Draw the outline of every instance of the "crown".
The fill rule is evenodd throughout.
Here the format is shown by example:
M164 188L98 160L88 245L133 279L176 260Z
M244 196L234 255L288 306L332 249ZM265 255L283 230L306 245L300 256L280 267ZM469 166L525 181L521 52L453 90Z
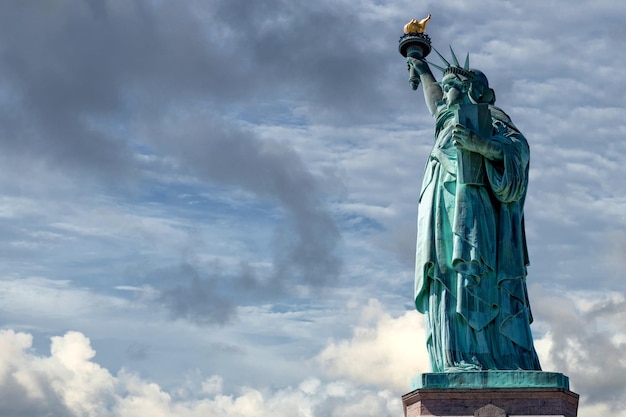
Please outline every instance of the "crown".
M469 52L467 55L463 66L461 66L451 46L450 47L451 54L454 65L452 65L434 48L432 48L446 65L445 68L432 63L428 61L428 64L433 66L442 71L444 77L449 74L463 77L475 86L471 87L468 92L473 103L483 103L494 104L496 98L493 89L489 88L488 78L480 71L475 69L471 69L469 65Z
M469 52L467 55L463 66L461 67L454 51L450 45L451 54L454 65L452 65L443 57L441 53L434 48L432 48L446 65L445 68L435 64L429 61L428 63L438 69L442 72L444 76L450 74L458 75L473 81L477 80L475 73L472 72L469 65Z

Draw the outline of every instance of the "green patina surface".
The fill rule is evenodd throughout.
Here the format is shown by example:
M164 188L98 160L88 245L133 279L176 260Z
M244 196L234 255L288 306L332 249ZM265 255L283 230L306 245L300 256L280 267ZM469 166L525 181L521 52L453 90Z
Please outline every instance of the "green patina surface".
M569 390L569 378L561 373L551 372L515 370L517 371L479 371L457 372L433 373L426 373L415 376L411 380L411 390L422 389L481 389L504 388L559 388Z

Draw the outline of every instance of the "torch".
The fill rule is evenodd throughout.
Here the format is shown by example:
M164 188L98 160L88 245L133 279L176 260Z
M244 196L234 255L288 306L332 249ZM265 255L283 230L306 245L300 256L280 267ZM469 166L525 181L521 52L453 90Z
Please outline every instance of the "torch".
M405 58L410 57L418 59L424 59L431 51L431 42L430 38L425 32L426 23L430 20L431 16L430 13L427 17L419 21L413 19L404 26L404 34L399 41L399 52ZM410 66L410 77L409 81L413 90L416 90L420 83L419 75Z

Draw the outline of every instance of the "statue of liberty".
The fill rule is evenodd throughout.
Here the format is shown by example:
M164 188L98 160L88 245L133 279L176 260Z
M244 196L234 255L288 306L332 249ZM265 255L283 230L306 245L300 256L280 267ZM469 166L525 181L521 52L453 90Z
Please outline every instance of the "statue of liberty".
M451 49L453 64L449 63L439 54L447 66L438 68L444 72L441 82L437 82L422 54L406 54L413 89L421 82L427 107L435 120L434 145L426 164L419 202L415 281L415 303L417 310L425 315L428 351L433 372L451 372L479 370L541 370L530 330L532 319L526 287L526 270L528 259L524 227L524 202L528 183L529 161L529 148L525 138L506 113L494 105L495 94L483 72L469 68L469 55L462 67Z

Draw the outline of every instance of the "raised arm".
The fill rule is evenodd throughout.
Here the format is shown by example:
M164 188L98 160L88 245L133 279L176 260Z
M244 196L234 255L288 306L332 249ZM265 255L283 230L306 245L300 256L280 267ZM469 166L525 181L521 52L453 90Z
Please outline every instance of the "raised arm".
M435 115L437 108L437 103L441 101L443 97L443 93L441 87L437 82L432 73L426 61L410 57L407 57L407 62L409 66L410 80L413 89L417 89L420 80L422 84L425 100L431 115Z

